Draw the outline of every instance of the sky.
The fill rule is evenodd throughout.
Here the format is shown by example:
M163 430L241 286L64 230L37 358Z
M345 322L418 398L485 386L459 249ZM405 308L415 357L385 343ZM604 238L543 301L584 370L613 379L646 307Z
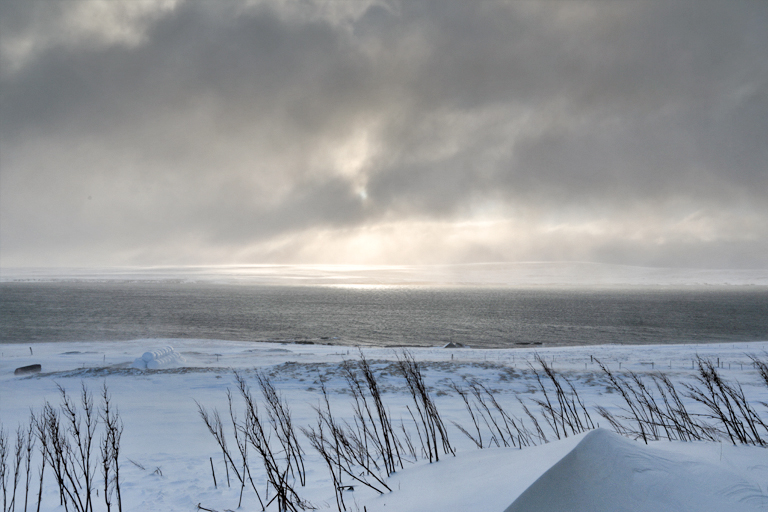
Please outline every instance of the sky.
M585 261L627 265L706 268L768 268L768 1L711 1L297 0L3 0L0 4L0 266L72 266L262 264L422 264L535 261Z

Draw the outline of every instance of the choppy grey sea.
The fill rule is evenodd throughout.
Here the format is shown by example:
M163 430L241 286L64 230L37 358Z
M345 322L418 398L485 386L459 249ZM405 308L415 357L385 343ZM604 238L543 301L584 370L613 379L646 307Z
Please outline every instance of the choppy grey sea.
M232 285L204 283L135 282L64 282L34 283L12 282L0 284L0 343L79 341L115 341L146 338L177 338L328 343L343 345L428 346L455 342L475 347L502 348L531 345L556 346L564 345L690 343L768 340L768 287L710 287L599 289L444 288L411 286L359 287Z

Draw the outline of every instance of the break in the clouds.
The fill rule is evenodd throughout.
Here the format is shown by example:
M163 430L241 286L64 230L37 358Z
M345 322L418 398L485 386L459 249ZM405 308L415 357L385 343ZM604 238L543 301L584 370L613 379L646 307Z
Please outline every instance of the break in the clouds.
M768 3L753 0L728 2L636 1L351 1L7 0L0 3L0 263L4 266L300 262L305 263L413 263L540 260L570 260L694 267L768 267Z

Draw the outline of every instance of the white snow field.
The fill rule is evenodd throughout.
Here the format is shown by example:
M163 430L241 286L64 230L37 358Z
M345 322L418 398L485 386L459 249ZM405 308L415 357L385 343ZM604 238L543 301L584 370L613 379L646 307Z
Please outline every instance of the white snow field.
M355 489L341 492L347 510L368 512L565 511L681 511L714 512L768 510L768 448L731 443L726 437L718 441L637 440L615 434L610 424L594 410L597 405L620 416L625 403L597 365L598 359L617 376L631 370L645 380L654 372L663 371L683 394L683 383L695 383L694 359L698 356L713 362L724 381L740 384L745 396L764 421L768 418L768 390L748 355L768 359L768 342L689 345L544 347L501 350L414 348L409 351L420 364L425 380L444 422L456 456L439 451L439 461L408 460L385 480L391 490L382 494L344 477L342 483ZM122 504L125 511L239 510L240 488L232 468L225 467L221 451L199 415L198 406L220 412L230 447L234 447L226 390L232 389L235 414L241 421L245 410L236 389L235 370L251 385L263 416L267 416L256 383L256 371L267 375L290 410L294 427L317 427L317 407L321 407L320 379L324 380L331 409L337 420L352 422L352 397L339 365L360 360L356 349L334 346L175 339L112 342L16 344L0 345L0 420L12 445L19 425L29 425L30 411L38 414L46 402L59 407L61 385L77 403L82 384L95 395L95 404L105 383L124 424L119 457ZM520 400L538 417L548 442L526 447L495 447L488 426L479 424L485 448L481 449L455 425L477 432L464 403L450 384L467 385L473 378L488 388L511 417L526 419ZM544 420L534 398L543 398L530 366L537 354L573 385L598 428L559 439ZM403 352L389 348L364 348L364 354L373 369L394 427L408 429L418 452L419 441L409 412L415 408L403 377L398 374L395 363ZM297 437L305 454L306 486L295 481L294 489L305 505L321 510L338 510L332 479L324 462L301 431ZM54 478L48 467L45 476L40 511L63 511ZM258 458L252 448L250 464L254 484L264 502L273 496ZM156 361L175 353L173 365L152 370L131 367L147 353ZM36 510L40 459L35 451L27 510ZM250 484L244 488L240 510L263 510ZM93 510L105 510L100 472L93 483ZM41 373L14 376L15 368L40 363ZM24 510L23 476L16 494L16 511ZM100 457L95 447L93 464L98 470ZM690 411L704 412L690 400ZM99 425L94 438L98 442L103 433ZM266 510L279 510L276 500ZM214 487L211 462L218 482Z

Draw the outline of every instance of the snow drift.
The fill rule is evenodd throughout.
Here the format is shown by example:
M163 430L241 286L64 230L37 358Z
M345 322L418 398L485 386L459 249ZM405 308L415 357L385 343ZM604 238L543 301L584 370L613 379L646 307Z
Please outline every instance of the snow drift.
M527 449L501 448L461 453L437 463L407 469L391 476L387 485L397 490L362 502L368 512L395 510L399 512L461 512L477 510L516 512L721 512L728 511L749 512L768 509L768 494L764 490L765 465L755 466L755 451L765 449L700 442L685 443L660 441L648 445L627 439L607 430L597 430ZM752 458L739 458L749 452Z
M564 512L660 512L753 511L762 510L768 499L757 485L726 469L696 458L667 453L649 446L625 438L603 429L588 432L578 445L530 486L507 508L504 512L531 512L535 511Z

